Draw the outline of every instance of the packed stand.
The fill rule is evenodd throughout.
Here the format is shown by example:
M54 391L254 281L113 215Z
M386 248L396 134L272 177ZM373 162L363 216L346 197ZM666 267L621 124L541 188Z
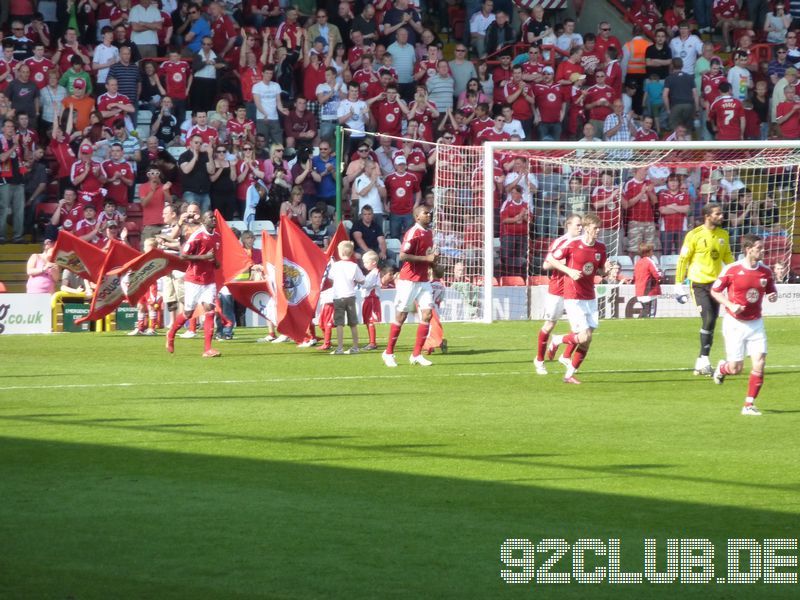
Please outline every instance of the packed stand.
M382 262L391 260L393 244L411 227L414 206L447 201L447 189L434 190L434 165L448 162L448 147L506 140L798 139L800 131L796 86L800 57L795 22L784 4L715 0L704 15L681 2L633 1L626 9L632 32L613 32L606 21L591 27L538 6L528 9L506 0L470 2L408 0L284 5L275 1L190 3L119 0L38 3L14 1L0 61L3 183L0 187L0 222L12 215L14 242L43 225L48 239L64 228L99 246L109 241L109 219L135 244L161 230L170 206L181 216L189 204L218 209L230 221L277 223L287 214L322 247L333 234L336 194L335 127L345 127L341 193L357 256L373 250ZM749 187L746 173L729 190L724 172L654 172L572 173L509 154L498 168L495 201L497 236L509 240L500 250L500 274L537 274L545 246L531 241L555 237L568 212L621 211L619 253L636 252L639 242L653 243L657 253L672 252L706 200L721 200L736 233L787 236L776 208L792 191L780 185L770 198L764 185ZM465 239L473 239L471 218L450 224Z

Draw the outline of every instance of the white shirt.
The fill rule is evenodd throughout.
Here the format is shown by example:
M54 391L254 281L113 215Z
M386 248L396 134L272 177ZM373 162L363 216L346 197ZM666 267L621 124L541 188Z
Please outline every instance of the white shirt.
M526 139L524 131L519 120L513 118L510 122L506 122L502 131L512 136L514 135L518 135L522 141Z
M531 173L528 173L527 177L523 177L517 184L523 188L523 192L522 196L524 201L528 204L529 210L533 212L533 205L532 188L535 192L538 188L538 180L535 174ZM518 178L519 174L513 171L512 171L507 174L504 182L504 186L508 186ZM507 200L509 200L511 196L507 193Z
M255 84L252 88L253 97L258 96L262 108L264 109L265 113L258 110L258 119L267 120L278 120L277 99L281 92L281 88L276 82L272 81L267 84L262 81Z
M488 26L497 19L496 18L495 13L490 13L487 17L480 10L472 16L469 22L470 26L469 28L471 34L475 34L481 37L485 37Z
M133 6L130 11L129 16L129 23L133 24L138 23L152 23L162 21L161 13L155 4L152 4L145 9L142 5ZM132 30L130 37L131 41L139 45L158 45L158 36L156 31L151 30L137 32Z
M350 136L356 138L364 137L365 133L365 119L364 115L368 110L367 104L363 100L352 101L345 99L340 102L337 111L337 118L343 117L352 111L353 115L345 123L346 127L353 130Z
M340 260L333 263L330 268L328 274L328 279L333 282L333 293L334 299L341 299L355 297L355 287L357 283L363 283L365 279L363 274L357 263L346 260Z
M744 101L747 97L752 79L750 72L746 69L738 66L734 66L729 69L727 79L731 86L731 95L735 98Z
M673 58L681 58L683 62L683 66L682 71L687 74L694 75L695 64L698 57L702 55L702 51L703 43L696 35L690 35L686 40L682 40L679 36L672 39L670 43L670 48Z
M106 46L104 44L100 44L95 47L92 59L92 62L98 64L105 64L109 62L113 59L115 62L119 60L119 51L114 45ZM97 73L97 83L105 83L107 78L110 67L106 67L98 70Z
M336 89L332 88L328 83L320 83L314 92L317 96L321 94L329 94L335 91L334 95L325 104L321 105L320 112L320 119L323 121L332 121L336 119L338 107L340 100L347 97L346 85L342 84L336 83Z
M358 198L358 211L360 213L365 205L370 205L375 215L383 215L383 203L380 197L379 189L385 187L381 178L377 178L375 184L366 195L359 194L358 190L365 188L370 184L371 178L364 173L355 178L353 189Z

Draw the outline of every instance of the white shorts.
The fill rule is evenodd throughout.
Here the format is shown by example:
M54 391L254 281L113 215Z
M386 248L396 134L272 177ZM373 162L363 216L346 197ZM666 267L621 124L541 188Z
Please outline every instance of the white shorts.
M396 280L396 292L395 307L396 311L405 313L416 312L415 304L421 310L432 309L433 305L433 300L432 287L430 282L417 282L406 280Z
M759 356L767 353L767 341L763 318L750 321L738 320L726 314L723 320L722 332L725 340L726 357L729 362L739 362L744 360L746 356Z
M547 293L545 298L544 307L544 320L550 322L556 323L564 314L564 301L563 297Z
M192 311L196 308L198 304L204 304L213 305L215 304L217 292L215 283L202 285L186 281L184 283L184 307L185 311Z
M591 329L597 329L599 318L597 299L586 300L564 299L564 306L572 332L577 333Z

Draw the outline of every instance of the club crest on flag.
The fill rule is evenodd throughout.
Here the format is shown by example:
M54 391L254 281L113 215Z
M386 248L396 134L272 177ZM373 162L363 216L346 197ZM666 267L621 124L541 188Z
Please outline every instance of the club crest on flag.
M266 293L262 292L256 292L251 297L251 304L255 307L259 309L262 314L266 314L267 305L270 299L270 295Z
M86 266L77 255L77 253L73 251L68 251L58 250L55 255L53 262L60 267L64 268L74 273L84 272L88 270Z
M293 306L298 304L304 300L309 294L310 290L310 283L308 275L304 269L297 264L284 258L283 288L287 303Z

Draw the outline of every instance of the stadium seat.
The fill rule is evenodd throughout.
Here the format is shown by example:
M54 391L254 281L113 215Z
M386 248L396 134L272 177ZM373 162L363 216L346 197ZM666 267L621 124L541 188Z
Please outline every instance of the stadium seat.
M348 232L352 229L353 225L353 224L352 220L344 220L344 225Z
M500 285L505 287L506 286L526 286L526 280L524 277L516 276L504 276L500 278Z
M140 224L135 221L130 220L125 222L124 226L128 231L129 234L136 233L140 232L141 229Z
M528 279L528 286L548 285L550 280L548 276L537 275L539 276L530 276Z
M36 206L35 215L35 221L38 222L53 215L58 209L58 202L41 202Z
M149 127L153 115L152 111L146 110L139 110L137 113L137 125L146 125Z
M166 149L172 157L177 161L183 153L187 149L181 146L175 147L173 146Z
M247 229L245 222L240 220L235 220L237 221L227 221L228 226L232 228L234 228L240 231L243 231Z
M386 240L387 251L392 254L399 254L401 244L401 240L394 238L390 238Z
M251 231L256 234L260 234L260 232L265 230L271 235L276 235L276 227L271 221L265 220L263 221L254 221L251 223L250 230Z
M492 286L495 287L500 286L500 281L497 277L493 277L492 280Z
M137 202L138 203L130 203L126 210L126 214L129 219L135 218L142 218L143 210L141 204Z
M0 293L6 293L7 291L7 289L4 283L2 282L0 282Z
M677 264L679 259L679 255L663 255L660 259L660 267L666 279L674 278L677 268Z

